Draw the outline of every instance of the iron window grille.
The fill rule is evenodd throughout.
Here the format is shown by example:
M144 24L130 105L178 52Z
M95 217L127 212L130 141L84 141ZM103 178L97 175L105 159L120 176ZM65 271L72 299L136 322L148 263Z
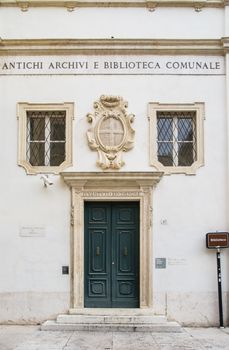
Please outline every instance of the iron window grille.
M26 158L29 163L33 166L58 166L64 162L66 157L66 111L41 111L37 110L33 111L27 111L26 146Z
M170 167L176 167L180 166L187 167L191 166L197 159L196 125L196 111L157 111L157 156L158 160L163 166Z

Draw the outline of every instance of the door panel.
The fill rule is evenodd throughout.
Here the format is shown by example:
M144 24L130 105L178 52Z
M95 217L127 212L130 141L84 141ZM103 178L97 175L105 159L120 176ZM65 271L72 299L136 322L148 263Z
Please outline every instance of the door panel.
M113 254L113 258L115 263L112 267L112 299L113 307L130 307L134 308L139 306L138 295L139 297L139 220L138 203L125 202L123 203L115 203L112 212L112 232Z
M111 212L109 206L99 203L85 203L85 252L84 250L85 257L85 307L110 307L110 295L111 291L110 280L110 269L111 261L109 235L109 225L111 220L110 216Z
M101 230L90 230L89 234L91 238L89 255L90 263L90 273L101 273L106 271L106 243L107 231L105 228L104 230L100 229Z
M129 307L131 308L139 306L139 203L135 202L86 202L85 205L85 307Z

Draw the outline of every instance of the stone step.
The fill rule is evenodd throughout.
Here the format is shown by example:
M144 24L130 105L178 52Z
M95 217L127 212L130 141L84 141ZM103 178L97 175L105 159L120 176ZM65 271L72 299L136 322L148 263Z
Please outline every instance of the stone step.
M147 316L125 315L118 315L120 316L114 315L74 315L64 314L58 316L56 321L57 323L72 324L150 324L154 323L155 324L159 323L161 324L166 322L167 320L165 316L151 316L145 315Z
M58 323L55 321L47 321L41 325L41 330L46 331L101 331L122 332L120 331L127 332L143 332L164 333L175 333L182 332L181 326L176 322L151 323L119 323Z

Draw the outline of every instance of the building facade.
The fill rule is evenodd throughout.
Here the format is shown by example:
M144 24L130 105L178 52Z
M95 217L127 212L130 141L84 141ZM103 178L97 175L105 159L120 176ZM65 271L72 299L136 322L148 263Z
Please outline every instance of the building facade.
M215 250L206 249L205 237L208 232L226 232L229 228L228 216L229 84L229 2L220 0L204 1L106 1L24 1L2 0L0 10L0 51L1 177L0 226L1 252L0 323L38 323L69 311L74 314L106 312L139 314L164 315L185 325L199 325L206 326L218 324L218 305ZM229 253L226 248L221 254L224 315L226 324L229 320L229 282L228 273Z

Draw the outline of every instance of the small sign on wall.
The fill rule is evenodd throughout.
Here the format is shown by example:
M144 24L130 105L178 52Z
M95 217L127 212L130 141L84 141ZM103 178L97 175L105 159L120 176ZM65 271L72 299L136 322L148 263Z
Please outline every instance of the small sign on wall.
M207 233L206 236L206 245L208 249L225 248L229 247L229 233L227 232L217 232L215 233Z
M44 237L45 235L45 227L43 226L21 226L19 230L19 235L22 237Z
M166 258L155 258L155 268L158 269L165 269L166 267Z
M173 266L184 266L188 264L188 262L186 258L168 258L168 265Z

